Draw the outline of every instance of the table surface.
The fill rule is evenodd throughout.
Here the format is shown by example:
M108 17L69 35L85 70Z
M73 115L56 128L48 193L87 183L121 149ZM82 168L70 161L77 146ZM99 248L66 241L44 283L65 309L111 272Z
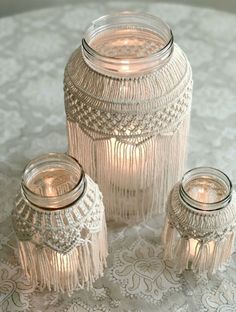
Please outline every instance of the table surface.
M170 24L174 32L175 40L187 54L193 67L194 83L194 95L189 150L189 167L204 165L214 166L224 171L235 181L236 177L236 95L235 88L236 66L236 15L211 10L171 4L162 4L129 3L112 1L104 4L89 3L81 5L59 7L32 12L1 19L0 26L0 155L0 311L30 311L34 312L65 311L69 312L82 311L162 311L182 312L187 311L236 311L236 253L232 257L231 262L210 281L194 276L189 271L179 276L162 261L162 250L160 246L160 235L163 216L156 217L148 223L127 227L121 224L109 224L109 250L108 267L103 278L97 281L90 293L84 290L76 291L70 299L65 295L44 291L43 293L35 292L23 276L18 264L16 254L16 243L10 220L15 194L19 186L23 167L33 156L50 151L66 151L67 147L63 98L63 72L66 61L71 53L80 43L83 31L89 22L95 18L108 12L129 9L147 11L162 17Z

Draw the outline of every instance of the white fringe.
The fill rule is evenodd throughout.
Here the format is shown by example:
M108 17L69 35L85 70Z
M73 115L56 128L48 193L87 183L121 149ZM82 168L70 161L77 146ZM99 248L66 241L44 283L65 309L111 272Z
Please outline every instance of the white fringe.
M196 273L207 273L210 275L214 274L222 265L228 261L232 253L234 245L236 226L236 211L235 207L236 201L235 192L232 192L232 197L227 206L219 210L206 213L202 212L198 212L182 202L179 195L179 191L180 183L178 182L171 191L166 204L166 213L165 224L162 233L162 240L164 247L164 260L172 260L174 268L180 273L187 269L191 269Z
M194 272L199 273L207 272L213 259L211 256L209 251L210 249L209 243L205 243L200 241L198 241L195 251L191 265L191 268Z
M213 256L212 255L213 260L209 268L210 272L210 274L215 274L218 268L220 268L222 264L226 263L229 259L233 251L233 247L235 236L235 232L233 231L229 233L228 233L226 237L216 242L214 247Z
M108 220L136 221L145 220L156 214L163 213L166 199L170 190L183 173L185 164L189 123L189 115L177 131L173 135L163 136L154 136L142 143L137 143L137 139L131 139L123 142L119 141L114 138L105 140L96 140L90 135L82 130L76 122L67 121L68 134L69 138L69 154L77 159L83 166L85 170L98 184L103 194L106 211L106 216Z
M176 240L176 236L177 232L173 226L172 226L167 217L166 218L165 225L162 234L162 242L165 247L164 252L163 259L164 257L164 260L170 259L168 260L173 260L174 254L173 255L174 247L174 243Z
M84 288L90 289L94 281L103 275L103 271L106 266L107 248L107 235L105 218L104 216L103 226L100 232L91 234L91 239L82 245L74 248L67 254L61 254L49 247L38 245L30 241L19 241L19 255L21 264L26 276L32 283L35 287L39 287L40 291L46 288L50 291L53 290L59 292L67 292L70 296L75 289Z
M232 253L235 235L234 231L229 232L224 238L220 238L217 240L206 242L199 240L195 246L191 248L191 238L182 237L178 237L177 231L167 220L164 227L162 236L162 240L164 247L164 252L163 259L172 261L176 271L180 273L187 269L191 269L193 272L201 274L207 272L211 275L216 273L216 272L222 265L228 261Z
M184 271L186 268L187 270L189 265L190 251L190 243L189 239L182 237L177 241L177 243L175 247L175 254L174 258L176 262L175 269L180 273Z

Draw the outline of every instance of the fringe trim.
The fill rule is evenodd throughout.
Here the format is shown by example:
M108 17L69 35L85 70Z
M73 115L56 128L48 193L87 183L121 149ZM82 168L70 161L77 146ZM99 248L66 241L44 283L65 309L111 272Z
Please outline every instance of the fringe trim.
M211 274L215 274L218 268L223 264L227 262L230 258L233 251L233 247L235 238L235 232L233 231L229 233L228 234L225 238L218 241L215 244L212 258L213 258L212 264L211 264L210 268L210 272Z
M200 241L198 241L197 245L195 248L195 254L194 254L191 266L191 268L194 272L198 273L202 273L208 271L209 268L211 263L213 260L213 258L210 253L210 248L209 243L205 243Z
M183 237L179 239L175 248L175 261L177 260L175 268L180 273L184 271L186 269L188 269L190 253L190 242L188 238L185 238Z
M166 220L164 228L162 235L162 240L164 247L165 245L164 254L164 260L168 260L166 259L172 260L174 256L174 243L176 239L176 235L177 233L175 229L169 221L167 217Z
M192 269L196 273L202 273L207 272L211 275L216 273L219 268L230 259L233 249L235 237L235 231L233 230L226 234L224 238L220 238L217 240L213 240L206 242L187 237L178 237L178 232L170 222L168 218L166 218L165 225L162 234L162 240L164 247L164 254L163 256L164 260L168 260L172 261L176 271L180 273L187 269ZM192 242L195 241L195 244Z
M104 201L106 209L106 216L108 220L137 222L149 219L154 215L164 212L165 204L168 194L172 187L181 177L183 173L186 159L187 139L189 127L189 114L178 130L173 135L167 136L160 136L156 135L141 143L137 144L133 138L127 142L123 142L115 138L107 139L96 139L84 132L76 122L67 121L69 148L69 154L78 160L83 166L85 170L99 186L104 197Z
M50 291L65 292L71 295L76 288L84 288L91 289L94 281L103 275L103 271L106 266L106 258L108 254L107 237L107 229L104 215L103 225L100 232L91 234L91 239L83 245L75 247L67 254L61 254L45 246L37 245L35 243L28 241L19 241L19 256L22 267L27 277L36 288L38 286L41 291L46 288Z

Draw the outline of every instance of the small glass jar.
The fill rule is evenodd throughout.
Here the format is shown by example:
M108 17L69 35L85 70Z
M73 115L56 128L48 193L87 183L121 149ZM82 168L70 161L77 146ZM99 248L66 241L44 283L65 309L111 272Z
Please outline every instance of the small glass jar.
M166 197L171 187L182 175L184 170L192 93L192 79L191 68L187 59L182 51L173 41L172 29L159 18L148 14L125 12L111 15L104 16L92 22L85 33L81 47L74 51L65 69L64 85L69 147L69 154L76 158L83 165L85 169L100 186L104 196L108 219L138 221L149 218L153 215L163 211Z
M30 281L41 289L47 288L51 290L66 292L71 294L75 288L92 287L93 281L103 274L103 269L106 264L107 249L105 216L102 196L97 186L90 177L86 175L77 161L68 155L57 153L49 153L33 159L26 167L23 174L21 186L12 215L14 229L18 240L19 258L24 271Z
M170 194L168 199L166 211L167 215L163 232L164 258L169 260L173 260L176 268L180 273L187 269L191 269L197 273L207 272L211 274L216 272L219 267L229 260L231 255L234 241L236 222L236 199L235 194L232 189L232 184L229 178L222 172L214 168L206 167L199 167L189 171L183 176L182 180L175 185Z

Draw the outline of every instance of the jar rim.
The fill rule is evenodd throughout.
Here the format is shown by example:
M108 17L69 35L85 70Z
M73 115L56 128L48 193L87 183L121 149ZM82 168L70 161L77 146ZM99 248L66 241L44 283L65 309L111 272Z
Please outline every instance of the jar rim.
M85 176L84 171L82 167L76 159L69 155L65 153L57 153L51 152L38 156L34 158L25 166L22 177L21 184L21 188L24 195L29 202L34 205L42 209L52 210L56 210L64 208L79 199L83 195L85 187ZM27 181L29 176L36 167L42 165L47 162L53 166L57 163L66 166L66 165L71 166L75 170L75 174L77 173L79 174L77 183L69 190L57 195L53 196L42 195L34 191L28 186Z
M192 209L204 212L204 213L213 212L225 208L230 202L232 198L232 183L229 177L222 171L213 167L207 167L201 166L203 167L199 167L193 168L186 172L181 179L179 189L180 187L179 194L181 199L185 204L189 205ZM184 184L203 174L207 177L211 177L220 180L225 186L227 192L223 198L219 200L212 202L205 202L197 200L191 196L189 194L185 189Z
M118 67L123 66L129 66L131 71L123 71L121 76L129 76L138 75L135 71L138 65L142 67L142 73L158 67L162 66L172 53L174 39L172 31L168 24L158 17L147 13L143 13L128 11L126 11L102 16L91 23L88 27L82 40L82 54L87 64L94 69L100 72L110 75L120 75ZM162 36L166 43L159 49L145 56L139 57L122 57L109 56L102 54L90 45L90 41L97 36L97 35L105 30L116 28L114 27L127 28L129 25L132 29L137 28L141 28L153 31L155 33L160 35L160 31L163 31Z

